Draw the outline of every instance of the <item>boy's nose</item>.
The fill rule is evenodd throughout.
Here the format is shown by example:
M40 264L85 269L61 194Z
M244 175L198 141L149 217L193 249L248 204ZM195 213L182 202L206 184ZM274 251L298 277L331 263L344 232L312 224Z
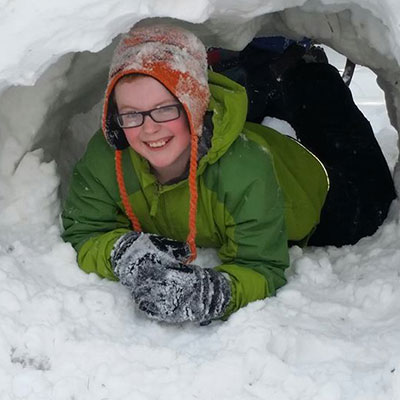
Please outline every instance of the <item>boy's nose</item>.
M150 116L151 115L145 115L144 117L144 121L142 127L143 130L147 133L153 133L158 131L160 127L160 124L154 121Z

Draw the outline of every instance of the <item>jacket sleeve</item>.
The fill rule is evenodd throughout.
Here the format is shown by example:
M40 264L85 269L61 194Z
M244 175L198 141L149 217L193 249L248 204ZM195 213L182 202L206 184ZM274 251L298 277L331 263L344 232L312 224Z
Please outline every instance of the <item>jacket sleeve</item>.
M217 267L219 271L227 273L230 277L233 296L231 303L228 308L226 316L244 306L250 302L274 295L277 289L286 283L284 271L289 266L289 260L285 219L283 194L277 180L272 160L272 156L258 145L240 138L231 150L224 159L219 174L222 178L219 185L222 190L219 194L225 205L225 222L224 243L218 252L223 264Z
M78 254L78 265L86 272L94 272L101 276L109 279L116 280L111 267L110 254L115 241L123 234L129 231L129 221L122 211L118 203L119 197L116 181L112 150L107 148L104 139L97 133L89 144L85 156L76 164L71 180L69 190L62 214L62 220L64 228L63 238L72 244Z

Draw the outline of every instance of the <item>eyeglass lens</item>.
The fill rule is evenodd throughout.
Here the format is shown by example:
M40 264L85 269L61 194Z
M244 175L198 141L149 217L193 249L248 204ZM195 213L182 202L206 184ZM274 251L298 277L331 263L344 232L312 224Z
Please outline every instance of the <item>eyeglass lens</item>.
M171 121L180 117L180 107L179 103L174 105L166 106L147 111L121 114L116 117L121 128L134 127L138 127L144 123L144 119L146 115L150 116L153 120L158 123Z

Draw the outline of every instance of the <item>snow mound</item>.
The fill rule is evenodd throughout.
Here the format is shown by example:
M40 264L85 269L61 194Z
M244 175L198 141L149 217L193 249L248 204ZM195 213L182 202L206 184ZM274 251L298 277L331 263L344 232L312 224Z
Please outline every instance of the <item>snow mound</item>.
M386 222L373 237L362 239L357 245L335 248L291 250L292 266L288 274L289 282L274 298L254 303L236 313L225 323L217 322L205 327L190 325L168 326L147 320L137 313L126 289L117 283L103 280L78 270L72 246L61 241L58 219L60 203L72 166L82 153L89 138L100 126L101 104L111 57L118 36L144 17L168 20L191 29L207 44L237 49L244 47L255 35L281 34L296 38L308 36L337 50L357 63L368 67L377 74L379 84L384 90L391 124L399 131L400 97L398 79L400 67L400 6L397 0L374 1L370 0L216 0L174 0L135 2L128 0L83 0L26 2L22 0L0 0L0 39L4 57L0 59L0 333L0 397L6 399L185 399L189 398L243 400L257 399L380 400L400 397L400 210L398 202L394 203ZM380 115L386 112L382 102L376 107L369 100L364 102L395 174L396 185L400 189L400 176L392 128ZM218 263L215 253L200 251L199 263L209 266Z

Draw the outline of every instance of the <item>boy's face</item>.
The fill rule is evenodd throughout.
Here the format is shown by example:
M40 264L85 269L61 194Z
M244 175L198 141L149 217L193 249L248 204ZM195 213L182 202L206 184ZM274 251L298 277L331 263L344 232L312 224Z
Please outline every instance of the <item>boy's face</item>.
M172 121L159 123L152 120L149 115L145 116L143 125L132 128L124 128L124 132L131 147L148 161L153 168L160 182L164 183L183 174L190 156L190 132L184 111L181 110L180 118ZM146 76L138 76L134 80L118 82L115 88L115 97L119 114L149 110L168 105L179 104L178 100L156 79Z

